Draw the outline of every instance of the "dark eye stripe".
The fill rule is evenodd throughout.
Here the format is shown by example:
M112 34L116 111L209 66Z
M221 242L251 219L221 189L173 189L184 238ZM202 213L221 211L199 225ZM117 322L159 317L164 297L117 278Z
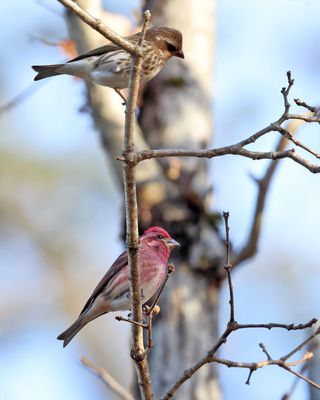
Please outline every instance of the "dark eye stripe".
M167 47L168 51L173 52L177 51L177 47L174 45L170 43L167 43Z

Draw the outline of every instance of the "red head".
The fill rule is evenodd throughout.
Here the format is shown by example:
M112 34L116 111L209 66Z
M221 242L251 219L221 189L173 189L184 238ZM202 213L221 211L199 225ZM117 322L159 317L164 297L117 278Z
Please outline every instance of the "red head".
M141 242L144 243L158 251L162 252L169 257L170 251L173 248L181 245L177 241L171 238L167 231L160 227L155 226L146 230L140 238Z

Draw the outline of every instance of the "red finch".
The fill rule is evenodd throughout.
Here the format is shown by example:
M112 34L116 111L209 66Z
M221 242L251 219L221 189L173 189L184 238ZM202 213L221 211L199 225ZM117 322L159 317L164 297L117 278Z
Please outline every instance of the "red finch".
M87 301L77 320L65 331L59 335L57 339L64 341L63 346L64 348L80 330L89 322L102 315L113 311L128 310L131 304L130 297L130 292L128 276L128 258L126 250L118 257L99 283ZM165 230L159 227L151 227L143 233L140 239L140 263L141 293L144 304L157 292L165 278L166 274L167 264L170 254L172 248L179 245Z
M38 73L33 80L39 80L52 76L64 74L76 76L97 84L114 88L118 93L120 89L128 87L131 59L131 55L127 52L117 45L111 43L88 52L75 58L64 64L37 66L31 67ZM182 34L177 30L166 27L156 27L147 30L143 44L144 56L141 75L141 80L145 82L151 79L160 72L166 62L173 56L184 58L182 47ZM134 43L137 43L141 36L141 32L125 38Z

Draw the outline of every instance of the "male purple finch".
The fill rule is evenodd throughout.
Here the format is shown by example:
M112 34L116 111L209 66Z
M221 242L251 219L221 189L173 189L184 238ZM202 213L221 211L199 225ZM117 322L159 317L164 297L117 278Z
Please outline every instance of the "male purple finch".
M116 44L110 43L79 56L63 64L36 66L31 67L38 73L33 80L40 80L49 77L63 74L72 75L100 85L107 86L113 88L119 93L119 90L128 87L131 59L131 55ZM172 28L164 27L155 27L147 30L143 44L144 55L141 76L141 81L145 82L151 79L158 74L168 60L173 56L184 58L182 47L182 33ZM127 37L125 38L133 43L138 43L142 32Z
M130 292L128 276L128 256L126 250L117 258L95 289L87 301L77 320L65 331L59 335L57 339L62 340L64 348L72 339L87 323L104 314L110 312L130 309L131 304L130 297ZM180 245L161 227L151 227L144 232L140 239L140 267L141 291L143 303L146 303L158 290L165 279L168 259L172 248Z

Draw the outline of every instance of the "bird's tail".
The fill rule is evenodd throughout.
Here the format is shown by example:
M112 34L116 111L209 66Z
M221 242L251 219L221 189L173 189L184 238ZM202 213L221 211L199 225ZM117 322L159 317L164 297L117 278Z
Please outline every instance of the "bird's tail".
M56 338L59 340L63 340L63 347L67 346L67 345L73 338L89 321L85 321L84 319L84 315L82 315L67 329L63 332Z
M32 66L32 69L37 72L38 72L34 79L36 81L53 76L62 74L62 72L58 72L59 68L63 67L64 64L56 64L54 65Z

